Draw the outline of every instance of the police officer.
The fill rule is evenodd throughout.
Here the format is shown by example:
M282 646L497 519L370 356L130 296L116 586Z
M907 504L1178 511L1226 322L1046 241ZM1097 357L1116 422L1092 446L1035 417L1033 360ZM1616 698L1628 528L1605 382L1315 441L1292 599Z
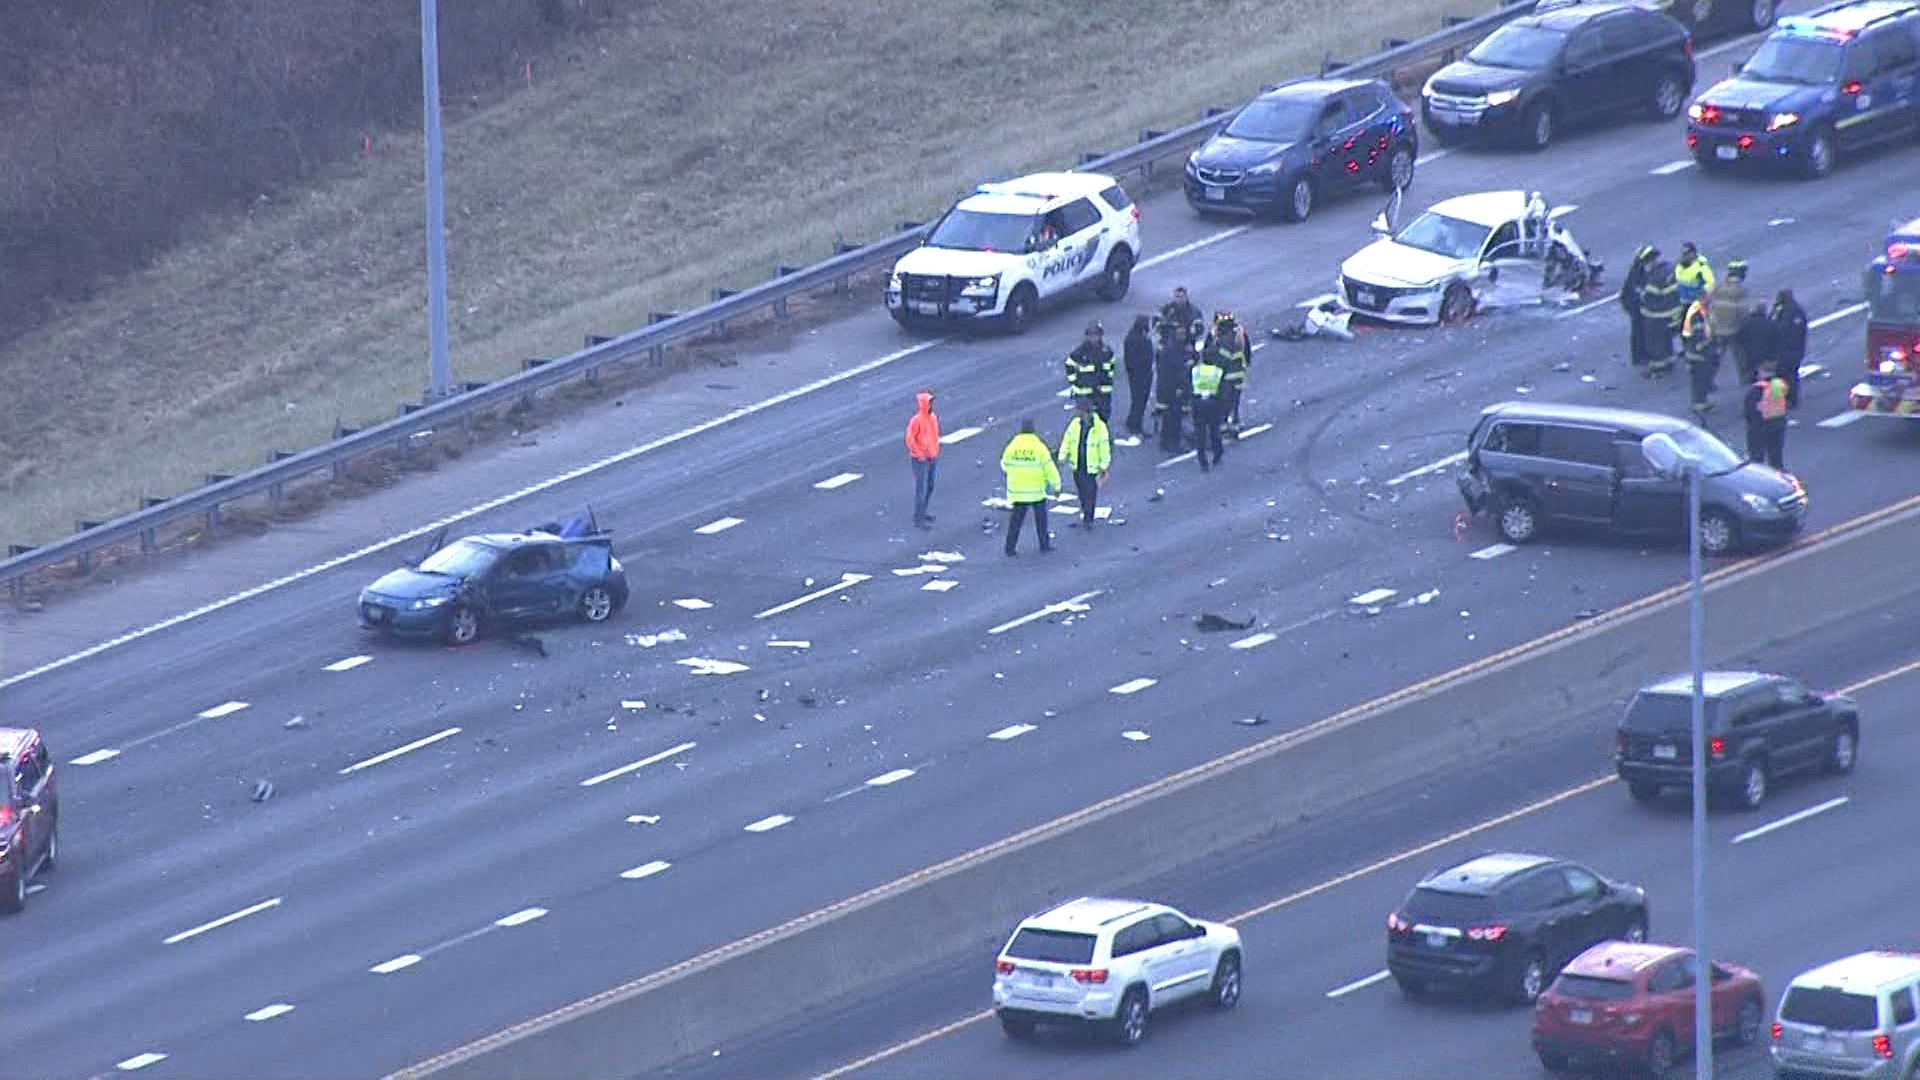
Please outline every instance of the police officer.
M1224 414L1224 404L1221 395L1225 372L1211 355L1205 355L1193 366L1191 375L1192 407L1196 436L1196 455L1203 473L1221 462L1224 448L1221 431Z
M1681 343L1690 383L1691 410L1701 416L1713 408L1709 399L1713 386L1714 369L1717 365L1717 351L1712 332L1710 317L1705 299L1696 299L1686 309L1681 328Z
M1678 262L1674 265L1674 276L1679 292L1679 301L1683 308L1704 297L1714 289L1716 281L1711 265L1699 252L1695 243L1687 242L1682 245Z
M1784 472L1784 446L1788 422L1788 383L1778 374L1777 365L1768 364L1749 387L1746 400L1747 454L1750 461L1765 463Z
M1207 351L1224 373L1221 397L1222 426L1226 437L1237 438L1240 429L1239 410L1250 365L1251 345L1247 335L1231 311L1223 310L1216 313Z
M1744 282L1747 275L1747 264L1744 259L1734 258L1727 263L1726 278L1708 293L1709 322L1714 340L1720 344L1724 355L1731 355L1744 382L1751 382L1755 376L1758 362L1745 356L1738 333L1747 315L1748 295Z
M1798 303L1791 289L1782 287L1777 293L1775 302L1771 310L1772 332L1772 351L1779 376L1787 381L1789 389L1788 405L1790 410L1798 407L1800 398L1800 369L1805 359L1809 326L1807 313Z
M1673 362L1673 334L1682 318L1683 310L1678 300L1678 292L1671 266L1656 256L1641 292L1640 311L1644 347L1646 351L1646 375L1650 377L1664 375L1671 369Z
M1130 408L1125 425L1127 431L1135 437L1144 434L1144 421L1154 379L1154 343L1151 334L1151 318L1143 314L1137 315L1123 343L1123 357L1130 394Z
M1641 313L1642 297L1654 265L1659 260L1659 251L1654 245L1644 245L1636 254L1624 277L1618 300L1629 321L1630 331L1630 363L1637 368L1644 368L1648 361L1647 335Z
M1096 320L1087 326L1084 341L1068 354L1065 363L1068 389L1075 400L1088 399L1104 419L1110 410L1110 402L1114 384L1114 353L1104 342L1104 329Z
M1189 389L1193 351L1185 323L1169 321L1161 324L1166 336L1157 356L1155 379L1156 402L1154 408L1160 444L1163 450L1176 453L1183 449L1183 414Z

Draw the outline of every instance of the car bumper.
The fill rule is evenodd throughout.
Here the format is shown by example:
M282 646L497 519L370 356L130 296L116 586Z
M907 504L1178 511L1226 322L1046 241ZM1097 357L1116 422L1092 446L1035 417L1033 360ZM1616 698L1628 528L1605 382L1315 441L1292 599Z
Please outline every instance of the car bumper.
M1773 133L1704 126L1689 123L1686 139L1690 151L1698 162L1716 165L1747 165L1751 166L1797 162L1805 158L1798 127Z
M1039 1023L1099 1022L1112 1019L1117 1012L1120 996L1119 989L1101 989L1077 997L1049 996L1026 992L997 984L993 990L995 1013Z
M1850 1080L1894 1080L1899 1075L1897 1062L1889 1061L1876 1061L1868 1062L1844 1058L1834 1058L1790 1048L1772 1046L1770 1052L1777 1080L1836 1080L1841 1077Z
M1478 515L1488 505L1489 487L1484 479L1469 472L1461 472L1457 478L1457 485L1469 513Z
M1422 102L1421 116L1428 130L1457 141L1479 138L1503 139L1512 137L1518 132L1521 113L1516 104L1463 109L1438 107L1430 100Z
M1906 418L1920 417L1920 388L1911 377L1890 378L1885 376L1878 376L1856 384L1849 390L1849 406L1854 411L1877 417Z
M1616 774L1621 780L1630 784L1643 784L1667 787L1691 787L1692 772L1690 764L1616 759ZM1707 767L1707 781L1710 790L1724 790L1737 786L1741 780L1740 763L1723 761Z
M1443 290L1440 286L1392 286L1354 279L1342 275L1338 280L1336 296L1341 309L1365 318L1404 325L1431 325L1438 322Z
M1186 200L1193 209L1206 213L1239 214L1251 216L1273 213L1282 208L1288 193L1279 173L1258 176L1248 175L1230 184L1207 184L1191 173L1184 176L1184 189Z
M422 609L414 609L363 602L359 606L358 621L361 628L371 631L390 633L402 636L427 636L439 633L443 625L445 606Z
M998 318L1002 313L998 297L980 297L968 296L946 301L904 301L897 291L889 290L886 295L886 306L892 318L903 324L923 324L930 325L981 322Z
M1485 955L1467 955L1445 956L1396 945L1390 946L1387 967L1392 976L1398 980L1413 981L1429 987L1474 992L1491 991L1497 986L1501 971L1496 957Z
M1804 531L1806 520L1805 510L1797 512L1747 516L1740 520L1741 537L1756 544L1769 545L1784 543L1792 539Z
M1537 1054L1557 1056L1564 1059L1572 1066L1592 1066L1628 1060L1640 1060L1646 1056L1648 1045L1644 1040L1631 1042L1604 1038L1597 1034L1578 1034L1563 1032L1535 1033L1532 1037L1532 1044Z

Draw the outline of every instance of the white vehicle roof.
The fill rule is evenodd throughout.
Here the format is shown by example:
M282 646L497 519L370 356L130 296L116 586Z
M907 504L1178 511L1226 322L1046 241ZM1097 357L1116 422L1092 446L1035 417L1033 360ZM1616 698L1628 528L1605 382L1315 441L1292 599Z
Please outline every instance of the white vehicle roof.
M1528 196L1528 192L1515 190L1476 193L1454 197L1430 206L1431 212L1491 228L1495 228L1524 216Z
M1868 994L1909 983L1920 977L1920 954L1885 951L1876 951L1858 954L1832 962L1804 973L1792 980L1792 986L1819 987Z
M1036 214L1049 211L1076 199L1096 194L1117 183L1114 178L1102 174L1066 172L1047 172L1033 174L1011 180L980 184L973 194L960 201L959 207L966 210L987 213L1018 214Z
M1079 933L1098 934L1136 916L1170 910L1161 905L1135 900L1090 897L1077 899L1027 918L1022 925L1028 928Z
M1702 683L1704 697L1720 697L1739 690L1749 685L1767 680L1770 676L1754 672L1703 672ZM1671 677L1645 689L1650 693L1666 696L1691 695L1694 678L1689 674Z

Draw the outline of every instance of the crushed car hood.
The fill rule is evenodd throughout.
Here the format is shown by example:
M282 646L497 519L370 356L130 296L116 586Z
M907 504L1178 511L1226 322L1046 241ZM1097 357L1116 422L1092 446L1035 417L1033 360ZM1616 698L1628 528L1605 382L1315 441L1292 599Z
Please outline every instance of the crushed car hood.
M1442 278L1465 271L1467 263L1402 245L1387 237L1375 241L1348 258L1341 266L1341 274L1356 281L1403 287L1422 286L1436 283Z

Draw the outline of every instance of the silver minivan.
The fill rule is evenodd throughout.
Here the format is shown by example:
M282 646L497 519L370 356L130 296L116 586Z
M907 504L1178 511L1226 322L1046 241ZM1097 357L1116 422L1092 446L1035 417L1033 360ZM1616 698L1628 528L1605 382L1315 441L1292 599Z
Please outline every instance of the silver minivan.
M1803 1078L1851 1078L1855 1080L1901 1080L1914 1075L1920 1048L1920 953L1874 951L1855 955L1820 966L1794 978L1783 993L1772 1029L1771 1054L1780 1080Z

